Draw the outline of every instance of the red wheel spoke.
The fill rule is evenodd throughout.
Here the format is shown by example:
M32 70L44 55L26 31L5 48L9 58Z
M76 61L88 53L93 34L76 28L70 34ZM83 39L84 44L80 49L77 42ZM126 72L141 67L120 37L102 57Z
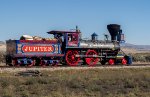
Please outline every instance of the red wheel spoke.
M43 61L42 59L40 64L43 68L44 67L46 66L46 62L45 64L44 60Z
M27 65L30 67L34 66L35 64L35 60L31 60L33 61L29 64Z
M96 65L97 61L98 63L98 58L94 58L93 57L89 58L85 58L86 62L89 66L93 66ZM89 55L98 55L96 51L92 50L88 50L86 53L87 57Z
M68 65L72 66L76 66L78 63L80 59L81 58L76 58L78 57L74 56L78 54L78 51L69 50L68 52L67 50L66 57L65 58Z

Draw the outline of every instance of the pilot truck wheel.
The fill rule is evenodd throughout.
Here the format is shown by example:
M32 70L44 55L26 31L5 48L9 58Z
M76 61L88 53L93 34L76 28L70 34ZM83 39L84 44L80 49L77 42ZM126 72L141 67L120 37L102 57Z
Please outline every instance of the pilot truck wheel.
M115 64L115 60L113 59L109 59L109 62L108 60L109 65L114 65Z
M127 65L127 61L124 57L122 60L122 65Z

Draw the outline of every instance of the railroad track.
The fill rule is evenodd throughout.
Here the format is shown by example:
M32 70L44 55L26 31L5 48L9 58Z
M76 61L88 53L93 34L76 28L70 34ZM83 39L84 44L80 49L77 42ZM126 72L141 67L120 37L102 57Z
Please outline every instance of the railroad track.
M70 67L68 66L50 66L42 67L38 66L28 67L23 66L25 67L21 66L23 67L12 67L4 66L0 66L0 72L17 72L21 71L34 70L42 71L45 70L49 71L62 70L69 70L74 69L78 70L85 69L114 69L129 68L150 68L150 64L134 64L129 66L117 65L110 66L108 65L98 65L93 67L83 66Z

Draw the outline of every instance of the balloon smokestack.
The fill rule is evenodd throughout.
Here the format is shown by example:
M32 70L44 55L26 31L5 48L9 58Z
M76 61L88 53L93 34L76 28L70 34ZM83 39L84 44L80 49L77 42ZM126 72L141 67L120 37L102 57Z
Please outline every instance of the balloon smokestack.
M116 24L110 24L106 26L108 27L107 28L111 36L111 40L114 41L118 40L117 39L117 37L119 33L120 29L120 25Z

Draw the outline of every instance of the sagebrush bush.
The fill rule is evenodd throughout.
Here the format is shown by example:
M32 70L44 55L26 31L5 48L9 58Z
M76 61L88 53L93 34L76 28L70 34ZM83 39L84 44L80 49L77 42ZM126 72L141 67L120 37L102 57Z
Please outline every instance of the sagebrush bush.
M141 55L136 56L138 55L134 56L133 54L133 61L135 62L139 61L142 62L146 62L145 56Z
M139 53L137 54L132 54L133 62L150 62L150 53L144 54L146 53Z

